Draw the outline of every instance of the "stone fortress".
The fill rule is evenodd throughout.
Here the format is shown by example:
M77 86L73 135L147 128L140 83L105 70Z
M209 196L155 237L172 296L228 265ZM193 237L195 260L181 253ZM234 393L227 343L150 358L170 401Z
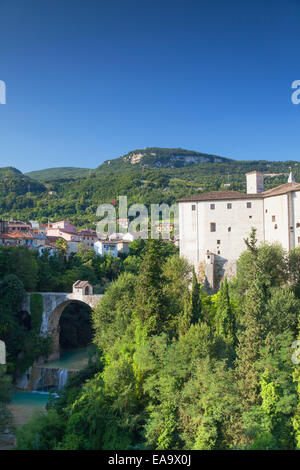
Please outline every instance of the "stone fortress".
M244 239L249 237L252 228L256 228L256 236L259 242L280 243L287 252L300 244L300 184L295 182L292 172L290 174L287 183L269 190L264 191L264 174L256 171L247 174L247 193L242 193L235 191L215 191L179 199L179 222L180 254L193 264L199 276L205 283L208 291L215 291L219 284L221 278L225 275L229 278L236 274L236 262L240 255L246 248Z

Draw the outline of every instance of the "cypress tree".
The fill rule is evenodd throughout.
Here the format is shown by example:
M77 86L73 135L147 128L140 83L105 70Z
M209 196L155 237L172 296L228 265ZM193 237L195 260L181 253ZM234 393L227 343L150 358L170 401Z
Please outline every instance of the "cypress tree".
M200 320L201 316L201 303L200 290L200 286L197 280L197 279L194 267L193 270L192 286L191 293L191 323L194 324L198 322Z
M230 303L229 290L227 278L223 281L220 288L220 295L217 308L216 317L216 331L217 335L225 341L225 343L234 347L236 341L235 332L235 319Z
M162 265L163 261L161 256L160 256L161 240L152 240L147 243L144 257L140 269L140 273L138 277L136 300L137 310L138 315L143 324L146 326L148 333L154 334L161 333L164 327L164 323L166 319L166 307L164 303L163 292L164 281L162 271Z

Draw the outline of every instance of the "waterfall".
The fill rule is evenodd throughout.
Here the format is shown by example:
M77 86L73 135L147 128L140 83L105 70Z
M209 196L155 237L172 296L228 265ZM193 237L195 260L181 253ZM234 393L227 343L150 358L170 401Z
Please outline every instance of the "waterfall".
M58 372L58 376L57 389L59 390L64 387L67 381L68 375L68 370L66 369L60 369Z
M66 384L68 376L68 370L66 369L51 368L43 367L38 367L39 371L40 371L39 376L35 382L33 387L34 391L46 392L53 391L57 391L62 389Z

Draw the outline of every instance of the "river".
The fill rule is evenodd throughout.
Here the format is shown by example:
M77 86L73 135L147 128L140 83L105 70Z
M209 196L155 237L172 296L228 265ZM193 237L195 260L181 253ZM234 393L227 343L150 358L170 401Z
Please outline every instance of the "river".
M60 359L40 365L41 373L41 378L36 382L35 390L31 391L25 391L15 390L10 404L8 405L13 415L16 427L19 427L26 423L31 416L36 412L45 410L46 405L51 394L57 395L66 383L70 370L73 373L80 370L88 364L88 347L72 350L62 351ZM52 381L47 383L49 375L52 377Z

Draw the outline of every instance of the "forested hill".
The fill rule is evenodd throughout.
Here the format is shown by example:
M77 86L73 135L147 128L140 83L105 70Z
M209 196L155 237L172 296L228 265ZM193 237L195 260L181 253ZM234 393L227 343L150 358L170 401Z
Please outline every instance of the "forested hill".
M1 201L4 201L1 205L2 210L6 208L6 201L12 201L16 197L25 195L26 193L30 193L33 195L42 193L46 191L46 187L37 181L34 181L17 169L13 167L4 167L0 169L0 193Z
M35 180L42 182L54 180L59 179L74 179L83 177L88 175L91 170L87 168L67 167L60 167L56 168L52 168L41 170L29 172L25 174L27 176Z
M104 171L108 169L113 170L119 170L129 169L130 167L141 168L179 168L197 165L201 163L229 163L231 160L227 158L195 151L178 148L165 148L149 147L145 149L138 149L131 151L123 156L115 159L107 160L95 170L96 173Z
M22 172L17 169L13 167L3 167L1 168L0 169L0 178L15 177L21 177L23 176Z
M75 168L49 169L24 175L16 169L10 168L0 169L0 217L6 218L13 217L22 220L36 219L42 222L67 218L78 226L94 227L96 220L96 211L99 204L117 199L121 195L128 196L128 204L137 203L149 204L163 202L171 204L178 198L214 190L230 189L246 192L246 180L245 173L255 170L265 172L265 188L268 189L286 183L291 166L296 180L300 183L300 163L289 161L280 162L264 161L241 161L180 149L147 148L143 150L134 150L119 158L108 160L93 170ZM28 177L34 173L38 181Z

